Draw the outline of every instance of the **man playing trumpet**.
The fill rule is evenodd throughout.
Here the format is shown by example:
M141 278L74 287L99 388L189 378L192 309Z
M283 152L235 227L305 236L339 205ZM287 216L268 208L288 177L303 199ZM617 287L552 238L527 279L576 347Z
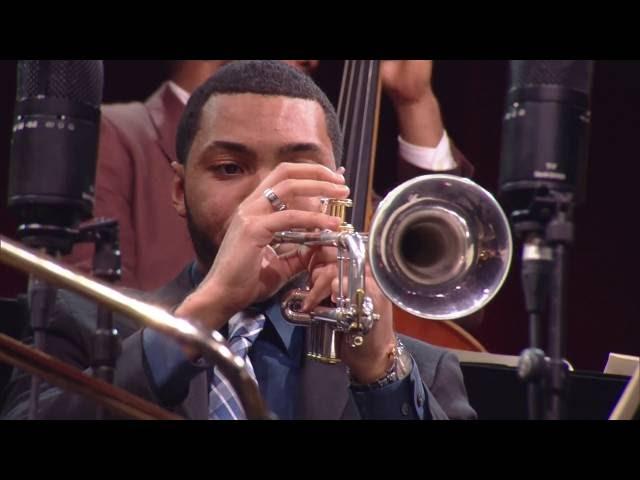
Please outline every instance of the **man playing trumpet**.
M174 163L173 201L178 213L186 218L197 258L174 281L146 298L206 328L219 330L228 340L232 352L244 358L270 409L281 419L414 419L475 418L475 413L469 405L456 356L419 341L404 338L400 342L394 332L391 305L367 273L366 290L379 317L361 346L340 345L341 365L324 365L304 357L305 329L285 322L280 313L280 294L305 275L310 289L302 309L309 311L330 296L336 296L337 278L335 254L331 248L292 248L278 254L270 245L276 232L298 229L313 230L337 230L341 220L321 212L320 197L345 198L350 194L336 165L340 158L342 138L335 111L324 94L309 77L280 62L248 61L232 63L222 68L193 93L181 120L177 137L178 163ZM187 417L197 419L242 419L245 414L224 376L200 358L198 352L150 329L136 330L127 319L116 317L123 342L115 373L115 384ZM80 368L89 369L95 308L90 302L62 291L50 327L48 352ZM50 387L40 395L40 418L92 418L92 405L82 398ZM26 417L29 378L16 376L4 411L7 418Z

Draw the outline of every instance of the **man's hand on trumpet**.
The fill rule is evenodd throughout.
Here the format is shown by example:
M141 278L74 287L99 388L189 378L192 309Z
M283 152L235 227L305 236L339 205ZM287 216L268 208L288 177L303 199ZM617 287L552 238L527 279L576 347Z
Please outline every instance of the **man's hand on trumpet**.
M380 317L374 324L372 329L364 338L364 344L353 348L347 340L341 347L340 356L349 369L353 380L361 384L370 384L382 378L390 367L392 362L391 353L396 344L396 340L393 328L393 315L392 304L380 290L367 264L365 279L365 287L366 295L371 298L374 310ZM330 247L324 247L313 252L309 262L309 279L310 289L302 307L303 311L310 312L325 299L330 297L335 304L339 292L338 268L336 256L336 248ZM346 275L343 279L343 289L348 292L348 278Z

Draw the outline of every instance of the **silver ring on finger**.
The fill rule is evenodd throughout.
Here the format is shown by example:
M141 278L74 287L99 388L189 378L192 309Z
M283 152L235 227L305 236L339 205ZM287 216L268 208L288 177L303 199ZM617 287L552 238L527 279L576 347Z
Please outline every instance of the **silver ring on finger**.
M264 197L269 201L274 211L282 211L287 209L286 205L275 193L271 188L267 188L263 193Z

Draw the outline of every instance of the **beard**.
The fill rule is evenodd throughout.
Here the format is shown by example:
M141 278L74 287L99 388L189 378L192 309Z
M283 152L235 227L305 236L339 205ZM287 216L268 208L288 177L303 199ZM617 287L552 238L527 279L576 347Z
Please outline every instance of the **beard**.
M185 205L187 225L194 250L196 254L197 260L201 268L205 274L211 269L219 248L209 237L196 223L193 218L185 198Z

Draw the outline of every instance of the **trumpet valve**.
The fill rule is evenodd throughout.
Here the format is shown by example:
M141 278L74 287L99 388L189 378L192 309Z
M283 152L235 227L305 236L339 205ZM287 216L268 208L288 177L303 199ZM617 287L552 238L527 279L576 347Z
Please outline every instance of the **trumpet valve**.
M352 207L353 203L351 199L321 198L322 213L341 218L342 222L338 229L341 232L353 233L355 230L353 226L346 221L346 209Z

